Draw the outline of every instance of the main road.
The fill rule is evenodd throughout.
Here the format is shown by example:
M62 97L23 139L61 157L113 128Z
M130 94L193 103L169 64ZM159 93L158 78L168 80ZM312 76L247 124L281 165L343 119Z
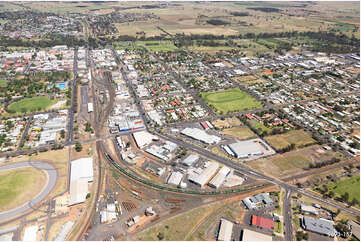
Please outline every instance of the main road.
M0 223L5 221L21 215L27 211L31 209L40 204L51 192L55 186L58 179L58 173L56 168L51 164L47 162L39 161L27 161L25 162L13 163L8 165L0 166L0 172L7 171L24 168L34 168L39 169L45 172L47 177L46 183L44 187L39 194L38 194L33 198L22 205L16 208L6 211L0 213Z

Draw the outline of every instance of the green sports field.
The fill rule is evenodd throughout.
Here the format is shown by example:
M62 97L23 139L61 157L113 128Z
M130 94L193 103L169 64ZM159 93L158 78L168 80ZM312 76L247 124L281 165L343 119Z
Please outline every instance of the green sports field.
M7 80L0 80L0 87L6 87L7 83Z
M213 107L216 111L220 113L224 113L240 111L249 110L263 107L262 103L255 99L247 93L243 91L238 88L233 88L222 91L212 92L207 92L201 93L202 99L209 105Z
M12 111L17 113L24 112L43 110L55 102L46 97L34 97L32 98L25 98L15 102L9 105L8 108L9 111Z
M33 168L23 168L15 170L0 172L0 212L14 208L24 203L33 197L40 192L46 180L46 175L40 170Z

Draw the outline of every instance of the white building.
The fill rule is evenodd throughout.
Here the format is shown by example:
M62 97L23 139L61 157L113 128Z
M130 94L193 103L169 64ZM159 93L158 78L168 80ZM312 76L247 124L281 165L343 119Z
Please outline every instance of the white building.
M71 162L70 186L70 200L69 205L72 205L84 202L86 199L86 197L89 192L89 185L93 180L94 176L93 171L93 159L94 158L91 157L87 158L82 158Z
M217 239L219 241L231 241L233 228L233 223L227 220L222 218L221 221L220 228Z
M210 186L215 188L218 189L223 183L226 179L228 175L229 175L231 171L228 167L224 166L219 170L219 171L212 179L209 183Z
M211 135L207 133L203 130L196 128L186 128L181 131L181 134L185 135L189 137L207 144L215 144L221 141L221 138L215 135Z
M200 173L199 174L195 173L191 174L188 179L194 183L202 187L206 184L208 183L208 182L212 177L215 173L219 167L219 164L215 162L209 162L206 168Z

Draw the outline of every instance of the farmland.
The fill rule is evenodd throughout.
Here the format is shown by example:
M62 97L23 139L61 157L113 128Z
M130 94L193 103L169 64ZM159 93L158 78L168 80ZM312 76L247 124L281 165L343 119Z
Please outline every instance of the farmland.
M24 169L18 169L4 172L0 172L0 212L14 208L21 205L27 201L28 199L33 197L41 191L43 184L45 184L46 178L45 174L40 170L33 168L26 168Z
M35 97L31 98L25 98L20 100L13 103L8 106L8 110L12 112L20 113L36 111L45 109L52 104L56 103L55 102L46 97Z
M312 144L316 142L308 133L302 130L293 130L283 134L281 134L269 136L265 137L265 140L272 146L276 149L279 150L283 149L292 144L295 144L296 147L300 147L305 146Z
M207 104L214 108L218 113L226 113L238 111L248 110L262 107L262 104L251 96L238 88L228 89L223 91L211 92L207 92L201 93L201 96Z

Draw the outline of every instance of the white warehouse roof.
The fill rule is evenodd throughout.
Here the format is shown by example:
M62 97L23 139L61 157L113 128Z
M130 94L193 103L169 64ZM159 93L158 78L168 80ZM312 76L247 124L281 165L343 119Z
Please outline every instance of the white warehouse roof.
M179 172L172 172L168 179L167 183L169 184L178 186L180 183L183 177L183 174Z
M259 155L263 154L263 152L260 144L256 142L253 140L246 140L244 141L238 141L235 143L229 144L228 146L233 153L236 158L245 158L252 155Z
M38 225L33 225L35 226L30 226L25 229L24 234L23 241L36 241L37 239L37 237Z
M77 160L75 160L71 162L71 174L70 181L74 181L80 179L86 179L88 183L89 182L93 181L93 158L91 157L87 157L89 158L81 158Z
M192 138L200 141L207 144L215 144L221 141L221 138L217 136L214 135L210 135L203 130L196 128L186 128L181 131L182 134Z
M189 180L193 182L202 187L203 186L208 182L215 173L219 167L219 164L215 162L210 162L206 168L198 175L199 174L192 174L189 178Z
M219 231L217 240L220 241L231 241L233 227L233 223L227 220L222 218L221 221L220 229Z
M225 180L228 175L229 175L231 171L228 167L224 166L219 170L219 172L213 178L209 183L209 185L213 187L218 189L222 184Z
M133 133L133 136L139 148L143 148L151 143L155 136L146 131L139 131L141 132L137 132Z
M259 232L251 231L253 230L244 229L241 241L272 241L272 236L268 235Z

